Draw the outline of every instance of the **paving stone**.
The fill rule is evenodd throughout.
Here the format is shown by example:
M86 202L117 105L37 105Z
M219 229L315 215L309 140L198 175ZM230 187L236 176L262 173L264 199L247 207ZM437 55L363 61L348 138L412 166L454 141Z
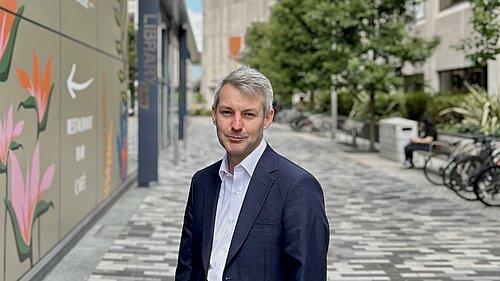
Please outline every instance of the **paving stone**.
M394 168L388 159L373 160L377 155L354 155L344 152L345 147L327 138L292 131L284 125L273 124L266 134L266 139L275 150L312 172L322 184L331 231L328 265L328 280L348 281L377 280L442 280L446 281L487 280L500 280L500 231L499 210L492 208L486 208L477 202L468 202L458 199L443 187L435 187L423 181L423 173L405 171ZM172 165L173 155L171 148L161 152L159 160L160 178L157 184L149 187L143 199L107 250L88 280L173 280L185 204L191 177L194 172L221 158L223 151L215 136L215 129L208 118L192 118L186 145L181 144L181 157L177 166Z

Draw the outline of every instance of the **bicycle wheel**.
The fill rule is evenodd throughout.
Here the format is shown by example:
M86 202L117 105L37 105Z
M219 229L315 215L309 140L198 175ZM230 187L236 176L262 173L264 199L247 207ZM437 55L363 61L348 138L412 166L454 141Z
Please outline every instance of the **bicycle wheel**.
M423 170L426 177L432 184L437 185L444 185L444 169L446 166L449 155L445 153L436 153L429 156L425 162Z
M447 165L443 170L443 181L445 186L451 189L453 189L451 183L451 172L455 166L457 161L458 161L457 158L455 158L447 164Z
M481 202L488 206L500 206L500 166L493 166L484 170L477 178L474 187L474 191Z
M476 156L467 156L456 162L454 166L450 172L450 182L452 189L456 194L464 199L472 201L478 199L474 190L474 185L475 179L484 168L483 163L483 158Z

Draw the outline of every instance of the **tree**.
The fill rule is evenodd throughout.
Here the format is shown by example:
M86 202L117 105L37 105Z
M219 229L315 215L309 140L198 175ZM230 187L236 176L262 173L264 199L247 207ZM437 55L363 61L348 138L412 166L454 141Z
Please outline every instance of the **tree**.
M396 90L402 83L401 70L405 64L417 64L425 61L439 43L438 38L426 40L417 36L411 29L413 17L410 7L415 1L388 0L384 1L362 0L351 0L349 1L334 1L323 4L320 9L309 12L310 18L316 20L317 24L326 30L331 30L331 36L335 37L334 51L348 58L342 62L346 64L334 67L336 77L334 86L355 94L362 92L368 93L370 98L370 150L374 151L375 133L375 94L389 93Z
M471 0L473 7L473 13L471 21L473 26L474 32L470 37L460 40L458 44L454 46L457 50L465 51L466 57L473 65L480 67L486 66L489 60L496 60L496 55L500 53L500 48L498 45L498 41L500 37L500 24L499 20L500 12L500 0Z
M368 93L370 97L371 126L370 130L371 150L374 150L375 130L375 94L388 93L397 89L402 82L401 70L405 64L416 64L425 61L439 43L437 38L426 40L415 35L411 29L413 16L410 8L417 0L375 0L344 0L332 1L310 0L280 0L273 6L270 22L253 25L247 34L247 52L242 60L257 68L262 67L264 73L286 84L284 88L302 92L311 92L329 89L334 81L334 86L342 91L354 94L362 92Z
M316 27L310 24L306 18L308 11L315 9L323 1L317 0L280 0L273 7L269 23L255 23L247 30L246 39L247 47L242 60L245 63L258 69L268 76L273 84L277 95L284 99L289 99L294 92L310 93L312 102L310 106L314 106L314 93L318 90L329 89L331 84L330 79L331 72L327 67L328 62L333 61L331 46L327 41L320 40Z

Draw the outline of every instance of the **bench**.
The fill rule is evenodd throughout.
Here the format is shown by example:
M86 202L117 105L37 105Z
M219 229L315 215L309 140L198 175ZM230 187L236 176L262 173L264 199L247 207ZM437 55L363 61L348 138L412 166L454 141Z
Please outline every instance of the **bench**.
M451 143L444 141L434 141L429 145L429 150L425 151L420 150L414 152L414 162L420 162L425 163L425 162L429 156L433 155L434 153L438 153L442 154L442 157L437 157L435 161L443 162L441 163L443 164L448 159L447 155L451 154L454 149L455 149L455 145ZM432 165L440 167L439 162L437 165Z
M357 146L356 139L359 134L361 134L364 124L362 121L358 121L351 119L347 118L343 123L341 127L341 129L347 132L351 135L352 139L352 141L351 145L355 147Z

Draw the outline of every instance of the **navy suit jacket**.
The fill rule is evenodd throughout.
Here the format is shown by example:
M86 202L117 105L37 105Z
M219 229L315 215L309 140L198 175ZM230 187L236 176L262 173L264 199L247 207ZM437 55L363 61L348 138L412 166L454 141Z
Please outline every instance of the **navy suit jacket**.
M311 174L275 152L268 145L257 165L248 187L233 235L223 275L223 280L242 281L263 281L304 280L319 281L326 280L326 267L329 238L329 225L325 212L323 191L319 183ZM221 163L220 161L200 171L193 176L185 213L175 281L206 281L212 247L214 224L221 181L218 173Z

